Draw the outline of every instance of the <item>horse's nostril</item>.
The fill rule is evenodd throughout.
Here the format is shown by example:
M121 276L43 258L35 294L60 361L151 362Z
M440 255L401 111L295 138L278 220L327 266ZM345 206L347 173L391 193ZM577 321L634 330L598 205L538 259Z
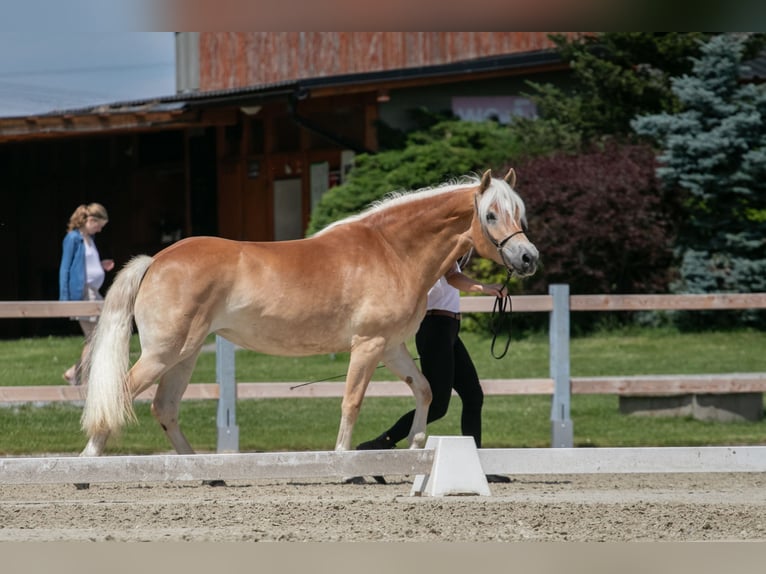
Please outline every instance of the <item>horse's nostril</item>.
M527 264L529 264L531 263L531 259L528 254L526 254L526 253L522 255L522 261Z

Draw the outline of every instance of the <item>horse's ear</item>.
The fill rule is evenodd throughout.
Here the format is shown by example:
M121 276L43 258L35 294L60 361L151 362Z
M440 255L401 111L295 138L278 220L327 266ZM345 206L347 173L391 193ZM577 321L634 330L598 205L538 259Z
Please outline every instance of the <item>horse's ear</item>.
M490 168L484 172L481 178L480 187L480 193L483 193L490 186L492 177Z
M504 179L509 185L511 188L515 188L516 179L516 175L514 169L510 168Z

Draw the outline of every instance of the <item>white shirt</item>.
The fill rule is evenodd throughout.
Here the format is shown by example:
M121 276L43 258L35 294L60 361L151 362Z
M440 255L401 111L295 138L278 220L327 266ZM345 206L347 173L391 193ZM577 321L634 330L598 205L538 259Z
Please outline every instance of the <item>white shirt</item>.
M85 259L86 285L91 288L97 290L102 286L105 278L105 272L102 266L99 253L92 239L90 242L84 242L85 252Z
M460 294L459 290L449 284L445 276L442 276L428 292L427 310L437 309L457 313L460 311ZM454 271L461 272L459 267L456 262L454 266L450 271Z

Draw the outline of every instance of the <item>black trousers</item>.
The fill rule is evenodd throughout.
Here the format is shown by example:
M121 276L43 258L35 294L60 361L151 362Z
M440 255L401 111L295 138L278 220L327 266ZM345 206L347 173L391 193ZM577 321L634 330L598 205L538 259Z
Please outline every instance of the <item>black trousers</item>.
M453 388L462 401L461 428L462 435L474 437L477 447L481 449L481 418L484 395L473 363L468 352L459 337L460 321L449 317L436 315L427 315L423 320L416 335L416 346L420 359L421 370L429 382L433 396L427 419L429 423L440 419L447 413L451 397ZM401 417L386 433L395 444L407 437L411 428L415 410L412 410Z

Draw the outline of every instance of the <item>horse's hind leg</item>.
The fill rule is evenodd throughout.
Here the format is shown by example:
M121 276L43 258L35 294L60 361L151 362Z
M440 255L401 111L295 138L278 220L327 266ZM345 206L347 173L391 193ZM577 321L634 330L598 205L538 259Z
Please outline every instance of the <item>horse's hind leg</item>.
M161 374L164 369L162 364L142 356L133 366L128 373L128 387L131 400L149 387ZM97 432L90 436L87 445L79 456L98 456L102 455L105 449L106 443L110 435L109 431L103 430ZM78 483L75 485L77 489L88 489L89 483Z
M80 456L100 456L104 452L107 440L111 434L107 431L102 431L89 437L88 441Z
M139 394L151 386L161 375L165 367L160 363L142 355L136 362L128 373L127 385L131 401ZM80 456L99 456L103 454L108 439L111 433L107 430L102 430L96 432L90 436L86 445Z
M107 440L111 434L107 431L102 431L96 433L89 437L88 441L84 449L79 456L98 456L102 455L105 449ZM79 490L86 490L90 488L90 483L75 483L75 487Z
M165 373L159 383L151 408L151 412L166 434L170 442L178 454L195 454L193 449L180 428L178 415L181 401L196 363L199 350L174 366Z
M417 367L404 343L389 351L383 356L383 361L390 370L410 386L416 401L415 413L408 439L409 448L421 448L425 447L428 410L432 399L432 393L428 381Z

